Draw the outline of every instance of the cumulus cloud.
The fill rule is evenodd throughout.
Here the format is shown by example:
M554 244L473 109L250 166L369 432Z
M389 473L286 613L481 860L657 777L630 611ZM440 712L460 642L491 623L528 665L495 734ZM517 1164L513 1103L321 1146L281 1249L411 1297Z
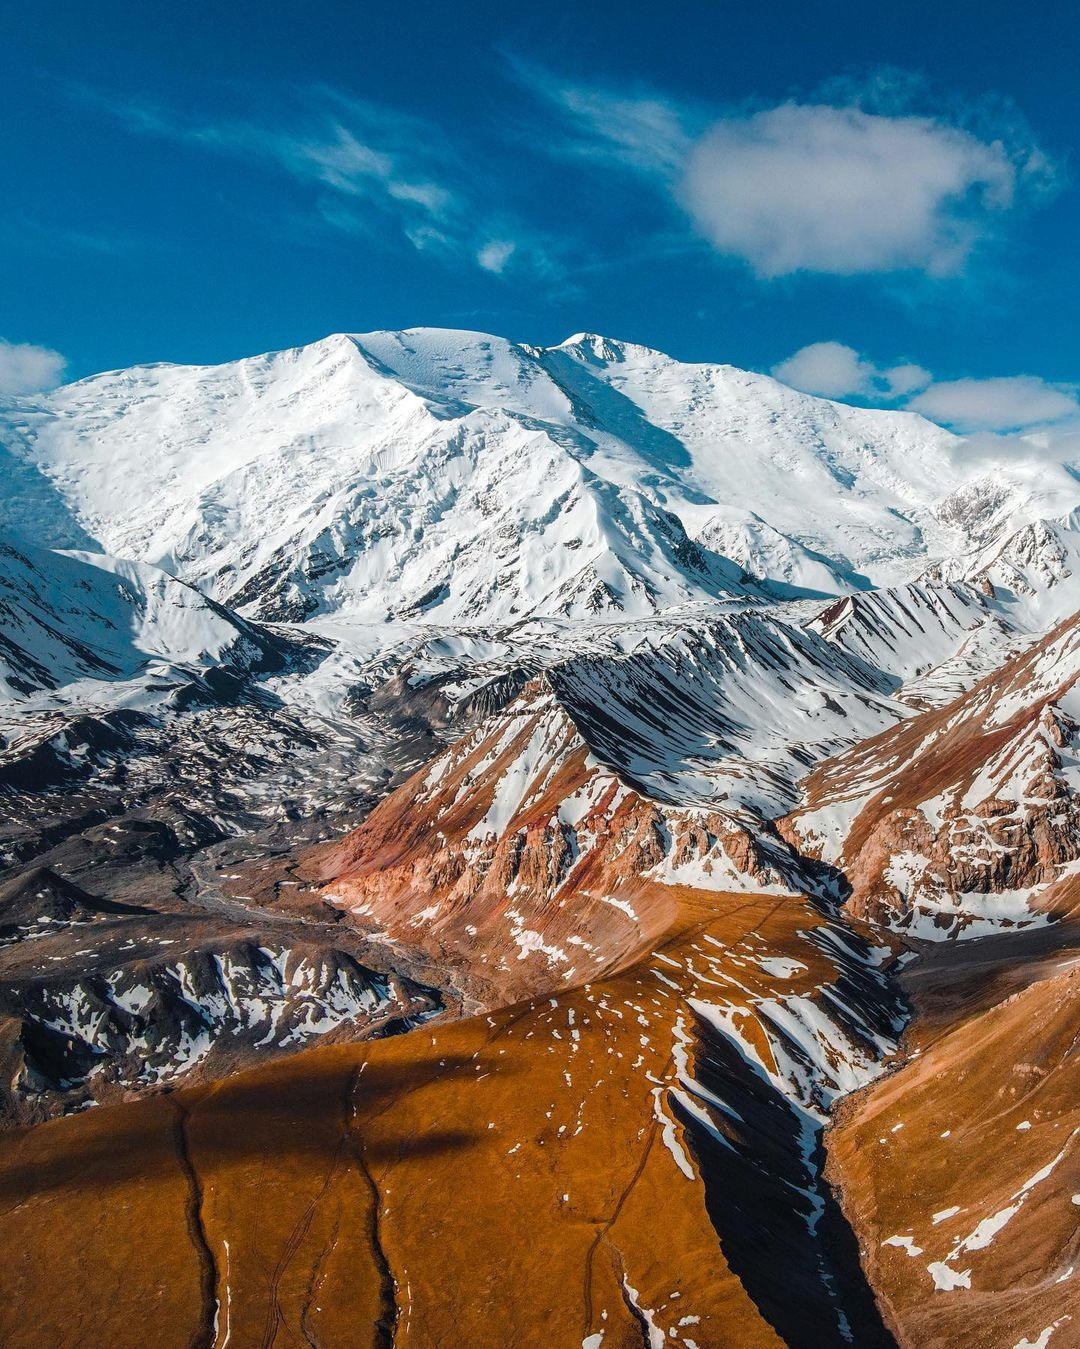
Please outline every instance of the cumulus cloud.
M999 446L1010 444L1009 433L1051 431L1059 438L1064 430L1075 436L1080 429L1080 403L1075 386L1047 382L1037 376L989 377L935 381L929 371L909 361L883 367L851 347L832 340L807 345L771 368L772 376L800 391L831 398L852 398L898 404L967 436L987 433L989 443Z
M537 67L515 65L518 80L558 110L563 131L548 142L562 154L569 148L643 175L684 213L699 235L723 255L741 260L763 279L803 272L846 276L914 270L941 278L961 273L975 249L999 234L1007 219L1061 185L1061 172L1010 110L976 113L957 104L930 114L912 107L925 93L916 79L871 81L863 88L836 83L818 100L715 112L650 95L570 84Z
M900 397L913 393L929 384L932 377L929 371L916 364L905 362L879 372L880 377L885 383L891 396Z
M806 346L772 368L774 377L799 390L831 398L851 396L871 397L875 395L890 398L902 396L929 383L932 376L918 365L905 363L882 369L849 346L833 341L823 341Z
M935 383L908 403L909 408L961 432L1018 431L1060 422L1080 414L1075 388L1048 383L1036 376L1009 377L977 379L969 378Z
M65 358L56 351L45 347L30 344L12 343L0 338L0 395L14 395L35 392L54 387L60 382L66 365Z
M958 272L994 219L1016 203L1019 171L1000 142L985 144L966 131L923 117L886 117L854 108L789 103L745 117L721 119L692 150L679 195L696 226L720 251L743 258L762 277L775 277L802 270L847 275L912 268L940 276Z

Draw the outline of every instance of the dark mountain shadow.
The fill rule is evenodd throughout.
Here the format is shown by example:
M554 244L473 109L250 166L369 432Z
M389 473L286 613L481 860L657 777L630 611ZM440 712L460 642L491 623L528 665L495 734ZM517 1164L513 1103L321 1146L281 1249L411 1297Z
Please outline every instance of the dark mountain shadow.
M400 1099L445 1074L476 1069L472 1057L441 1055L441 1067L433 1058L386 1064L361 1059L354 1050L321 1049L208 1087L189 1087L138 1101L97 1108L84 1116L51 1121L0 1137L0 1201L5 1207L48 1194L65 1195L92 1206L105 1191L134 1184L151 1184L175 1175L176 1159L171 1135L176 1112L181 1116L191 1157L198 1166L224 1169L271 1156L287 1175L309 1167L316 1173L332 1158L335 1129L352 1137L368 1163L393 1162L467 1148L482 1138L482 1131L435 1127L399 1136L386 1145L365 1139L365 1121L385 1113ZM515 1071L500 1063L499 1072Z
M103 551L99 542L86 532L52 480L16 448L21 437L14 414L7 410L0 413L0 529L12 535L16 541L28 541L40 547L78 549L94 552Z
M702 1113L690 1113L672 1096L668 1103L682 1123L703 1178L707 1209L727 1262L761 1312L790 1349L836 1349L854 1344L861 1349L895 1349L895 1340L885 1326L860 1263L858 1243L822 1173L825 1157L820 1124L771 1085L735 1044L699 1018L696 1028L700 1046L694 1075L703 1090L723 1100L731 1115L722 1115L702 1099L695 1103Z
M598 427L618 435L662 475L692 464L690 453L676 436L651 422L637 405L605 380L592 373L586 365L557 349L548 349L541 354L539 361L549 376L564 392L582 421L588 426Z

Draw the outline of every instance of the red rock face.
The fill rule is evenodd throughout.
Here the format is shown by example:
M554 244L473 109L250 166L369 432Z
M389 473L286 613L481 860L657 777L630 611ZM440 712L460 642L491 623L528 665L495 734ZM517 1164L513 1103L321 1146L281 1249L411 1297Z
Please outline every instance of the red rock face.
M668 928L675 912L670 883L691 876L708 887L788 888L745 827L720 814L663 807L640 796L597 762L547 684L537 681L503 713L491 718L380 804L357 831L308 860L305 873L319 881L321 896L372 938L423 950L433 962L451 967L472 1000L488 1007L600 977L624 964Z
M1076 772L1078 740L1076 683L1080 667L1080 624L1072 618L947 707L923 713L823 764L807 779L806 804L781 827L791 842L840 866L851 886L851 911L921 937L982 933L1041 921L1058 910L1056 887L1080 856L1080 777Z

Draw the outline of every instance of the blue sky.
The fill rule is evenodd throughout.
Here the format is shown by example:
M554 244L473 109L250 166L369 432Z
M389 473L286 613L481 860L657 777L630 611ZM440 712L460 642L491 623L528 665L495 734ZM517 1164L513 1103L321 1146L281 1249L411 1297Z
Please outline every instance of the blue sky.
M0 378L9 390L148 360L212 362L311 340L332 331L427 325L479 328L528 342L553 343L582 328L644 343L679 357L770 369L815 392L921 409L950 424L992 430L1057 421L1076 412L1079 209L1074 147L1080 120L1080 17L1070 4L933 3L707 3L514 6L503 3L192 3L168 6L70 1L36 16L28 5L9 10L0 65L9 108L0 153L6 202L0 233Z

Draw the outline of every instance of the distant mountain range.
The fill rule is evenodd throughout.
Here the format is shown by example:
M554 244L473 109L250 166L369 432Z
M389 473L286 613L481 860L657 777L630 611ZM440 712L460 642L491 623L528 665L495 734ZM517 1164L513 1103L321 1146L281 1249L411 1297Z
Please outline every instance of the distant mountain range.
M953 435L911 413L860 410L800 394L767 377L724 366L682 364L646 348L581 334L554 348L534 348L475 333L417 330L327 338L310 346L210 368L157 365L97 376L3 409L5 525L40 546L92 549L160 566L246 616L284 622L339 615L371 624L395 619L471 625L511 623L529 617L636 617L753 593L826 595L907 581L932 564L954 566L1039 520L1066 517L1076 506L1076 481L1066 466L1035 458L990 470Z

